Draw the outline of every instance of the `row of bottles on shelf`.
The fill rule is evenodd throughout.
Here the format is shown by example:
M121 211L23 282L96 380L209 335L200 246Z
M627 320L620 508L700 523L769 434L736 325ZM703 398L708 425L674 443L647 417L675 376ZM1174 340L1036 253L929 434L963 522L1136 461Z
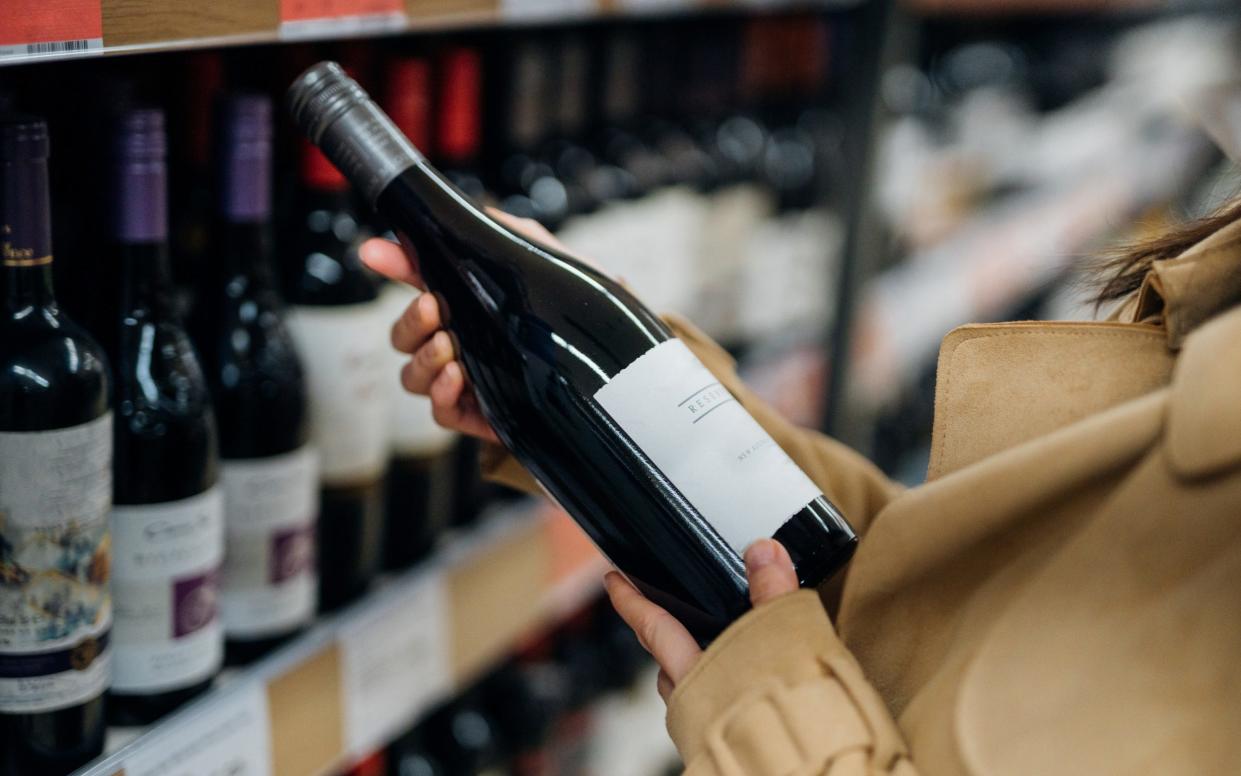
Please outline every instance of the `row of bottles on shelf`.
M110 320L85 332L61 312L53 290L47 169L49 145L45 122L16 114L0 123L0 214L3 218L3 377L0 381L0 559L4 578L0 614L0 705L5 773L64 772L99 753L105 724L146 725L208 689L227 655L236 664L252 661L308 626L317 612L335 609L362 595L383 566L401 569L425 555L452 517L467 521L477 510L477 478L457 458L472 466L473 454L432 423L427 401L393 390L396 357L385 352L388 309L347 243L308 228L301 250L319 274L294 271L282 300L271 251L271 104L265 97L238 96L222 101L217 125L219 178L211 273L201 284L189 323L176 307L169 253L164 114L148 107L125 110L115 116L109 165L112 214L101 258L113 265ZM306 179L305 221L348 219L343 187L327 190Z
M447 523L468 521L482 506L475 445L436 428L426 401L403 393L396 378L403 358L388 347L387 328L416 292L379 282L357 260L357 245L385 226L357 209L343 178L315 149L293 140L268 99L312 52L304 47L166 58L174 78L148 67L102 77L94 70L18 70L12 81L18 105L51 114L52 125L14 116L0 127L0 222L4 225L0 370L0 773L63 773L99 754L105 724L146 725L208 689L226 657L241 664L268 652L326 612L358 598L382 568L402 568L426 555ZM818 173L833 149L831 127L816 106L824 94L831 26L798 18L710 21L688 42L680 25L530 33L514 46L444 44L421 56L376 45L339 51L362 77L382 81L387 110L468 194L543 223L668 308L692 309L691 294L712 302L694 311L718 333L738 342L737 309L787 312L791 282L805 298L806 274L780 263L778 246L801 242L796 262L828 254L809 234L821 227ZM63 101L66 86L98 124L86 131ZM770 231L759 271L742 249ZM53 294L52 226L59 252L54 277L73 324Z
M534 635L521 644L508 660L456 697L432 709L386 747L355 764L344 776L567 776L599 772L641 772L640 763L603 763L595 738L609 727L607 717L631 707L636 714L659 713L659 704L649 707L649 657L634 635L604 600L586 607L550 631ZM662 768L669 748L655 747L655 752L634 751L633 760L657 761Z

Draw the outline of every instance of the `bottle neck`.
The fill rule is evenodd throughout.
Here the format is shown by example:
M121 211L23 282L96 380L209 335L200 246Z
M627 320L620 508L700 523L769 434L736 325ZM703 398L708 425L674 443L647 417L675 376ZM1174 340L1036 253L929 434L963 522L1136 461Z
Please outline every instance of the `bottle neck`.
M52 276L50 209L46 160L42 158L0 163L0 264L3 281L3 304L10 313L15 315L37 307L53 307L55 303Z
M218 269L216 276L226 288L230 289L239 283L246 289L257 291L274 290L273 244L270 224L264 220L238 221L223 219L217 224L218 248L213 259Z
M126 318L164 317L172 313L171 274L167 242L155 242L125 242L118 245L121 273L121 314Z

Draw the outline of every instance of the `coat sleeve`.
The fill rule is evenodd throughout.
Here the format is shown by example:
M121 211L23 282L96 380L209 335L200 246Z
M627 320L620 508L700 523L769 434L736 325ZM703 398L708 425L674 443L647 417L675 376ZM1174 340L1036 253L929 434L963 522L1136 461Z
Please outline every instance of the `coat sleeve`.
M865 458L843 445L821 434L797 427L760 399L742 383L735 371L735 363L725 350L689 322L678 316L666 316L665 320L675 333L754 417L843 513L861 536L876 513L901 490ZM541 492L532 477L499 445L486 445L483 451L481 463L484 475L494 481L532 493Z
M820 776L915 776L919 773L886 706L835 633L817 596L809 590L793 593L755 609L733 624L713 643L668 699L668 729L686 765L685 776L772 776L787 774L816 774Z

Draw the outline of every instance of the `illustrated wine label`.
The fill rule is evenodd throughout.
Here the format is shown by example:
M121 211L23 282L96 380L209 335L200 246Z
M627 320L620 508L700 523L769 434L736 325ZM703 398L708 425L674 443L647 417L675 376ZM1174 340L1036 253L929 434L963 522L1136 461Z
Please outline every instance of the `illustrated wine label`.
M0 713L44 713L80 704L104 693L110 677L112 609L108 581L110 563L109 512L111 499L112 417L110 413L85 424L51 431L0 432Z
M596 392L594 398L693 505L739 555L753 541L771 536L791 517L821 494L820 490L680 340L672 338L647 351Z
M379 303L335 306L299 306L289 310L288 323L302 357L309 386L309 403L313 442L319 454L320 476L325 484L352 484L373 479L382 473L388 453L386 393L382 381L398 379L396 375L386 373L387 324Z
M200 494L173 502L113 507L112 530L114 544L113 595L115 612L113 690L123 693L136 694L159 692L189 686L214 674L222 662L222 631L218 614L220 569L224 549L223 492L216 486Z
M284 633L313 619L318 585L315 570L315 533L318 511L317 455L310 445L288 453L261 459L224 460L220 471L224 497L226 547L221 586L221 616L226 634L231 638L256 639Z
M440 426L434 420L430 401L427 397L411 394L405 391L398 378L401 369L410 357L388 346L384 378L384 384L388 390L389 411L388 436L391 450L399 454L414 457L435 455L448 449L455 438L454 434ZM405 284L389 284L380 295L385 324L395 320L420 293Z

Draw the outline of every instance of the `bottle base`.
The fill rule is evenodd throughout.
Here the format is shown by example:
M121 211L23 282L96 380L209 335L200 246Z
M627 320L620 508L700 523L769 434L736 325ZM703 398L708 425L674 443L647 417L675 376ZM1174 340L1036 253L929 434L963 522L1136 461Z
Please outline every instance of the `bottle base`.
M30 715L0 714L0 776L26 776L33 774L52 776L64 776L87 764L103 753L106 729L103 723L104 711L104 698L97 698L84 704L44 714Z
M110 692L107 697L107 716L109 725L126 727L145 726L154 723L209 690L215 680L214 676L188 687L160 693L147 695L133 695Z
M225 645L224 661L226 666L235 667L245 666L255 662L265 657L287 643L305 629L299 628L292 631L274 636L247 640L233 639L226 640Z

